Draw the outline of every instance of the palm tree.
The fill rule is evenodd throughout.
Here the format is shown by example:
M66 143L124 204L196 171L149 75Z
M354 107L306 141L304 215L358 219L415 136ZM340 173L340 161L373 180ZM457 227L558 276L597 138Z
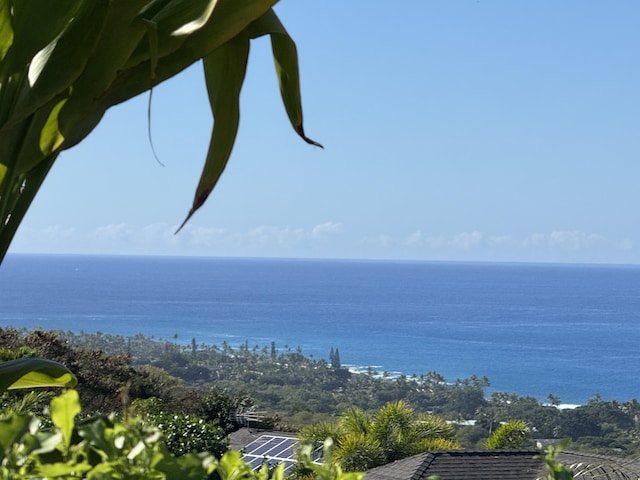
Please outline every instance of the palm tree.
M206 200L226 166L236 137L239 119L239 96L247 64L250 40L266 34L270 36L283 102L294 129L308 143L319 145L304 135L296 47L271 7L279 0L74 0L44 2L37 0L0 0L0 262L4 256L19 225L47 174L60 153L82 141L100 121L107 109L150 89L201 59L215 125L204 167L187 220Z
M372 427L372 434L380 443L384 451L386 463L417 454L425 451L437 449L456 449L460 447L454 440L455 436L454 429L441 418L436 416L424 414L416 414L406 402L402 400L388 403L375 414Z
M335 446L332 459L347 471L365 470L429 450L440 450L459 449L460 447L454 439L454 429L441 418L425 414L416 414L412 408L403 401L389 402L372 416L357 407L344 411L336 423L323 422L304 427L300 432L300 437L303 443L321 443L327 438L332 438Z
M530 430L525 422L521 420L509 420L496 429L485 442L485 447L490 450L497 449L512 449L524 447L528 440Z

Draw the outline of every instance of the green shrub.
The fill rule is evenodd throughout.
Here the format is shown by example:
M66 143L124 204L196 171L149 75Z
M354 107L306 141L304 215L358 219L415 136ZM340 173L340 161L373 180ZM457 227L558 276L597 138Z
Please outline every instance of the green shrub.
M221 457L228 447L228 442L225 434L222 428L206 422L204 419L184 414L163 413L156 416L149 417L152 421L163 433L168 450L174 455L179 456L194 452L208 452L212 454L217 458Z

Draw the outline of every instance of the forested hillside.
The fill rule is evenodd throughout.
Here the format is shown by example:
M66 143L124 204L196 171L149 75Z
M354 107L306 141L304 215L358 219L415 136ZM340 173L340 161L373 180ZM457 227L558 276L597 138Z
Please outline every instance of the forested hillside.
M78 375L80 392L88 412L120 411L125 404L137 406L139 410L156 414L171 412L205 419L210 425L221 427L221 436L237 427L229 418L228 411L239 412L237 419L261 419L260 426L292 431L314 422L333 419L342 412L355 407L371 413L391 401L403 400L417 412L437 414L455 424L458 443L466 447L481 447L488 436L502 423L513 419L526 421L533 439L571 438L571 449L583 449L607 454L634 455L640 452L640 403L636 400L606 400L596 397L576 409L557 409L560 399L550 395L547 403L513 393L496 392L487 397L489 378L474 376L464 379L447 379L435 372L390 378L383 372L352 373L340 364L340 356L348 358L348 352L340 352L332 347L327 353L330 361L305 356L301 349L288 346L243 344L236 348L229 345L202 345L194 339L188 344L180 344L177 337L167 340L148 338L140 334L130 337L103 334L39 331L26 332L9 328L0 330L0 346L9 351L38 355L65 363Z

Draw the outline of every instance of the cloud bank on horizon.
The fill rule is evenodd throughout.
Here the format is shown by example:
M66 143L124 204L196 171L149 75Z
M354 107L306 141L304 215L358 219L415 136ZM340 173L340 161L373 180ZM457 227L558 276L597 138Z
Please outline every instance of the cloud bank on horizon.
M263 225L244 231L190 224L178 235L174 234L178 224L157 223L139 227L124 223L104 225L91 230L54 225L42 229L22 228L17 236L13 253L94 254L218 256L305 258L337 258L385 260L455 261L533 262L556 263L640 263L640 256L633 241L627 238L611 239L599 234L571 230L532 233L526 236L486 234L476 230L447 235L425 233L419 230L407 235L394 235L383 233L367 236L354 235L342 222L325 222L309 227Z

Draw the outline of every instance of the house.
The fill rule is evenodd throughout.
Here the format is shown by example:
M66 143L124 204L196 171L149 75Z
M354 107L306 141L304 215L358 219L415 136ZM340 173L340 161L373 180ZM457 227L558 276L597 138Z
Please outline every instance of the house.
M536 480L546 478L546 467L543 459L544 453L540 450L493 450L479 451L459 450L426 452L388 464L368 470L364 480L426 480L432 476L439 476L444 480ZM256 469L263 463L271 464L284 463L288 471L295 462L295 454L297 439L293 434L285 434L281 432L270 432L243 428L231 435L230 448L240 450L244 453L243 459ZM572 469L576 480L606 479L611 480L640 480L640 459L627 459L580 452L561 452L556 460ZM321 451L314 451L314 461L321 462Z
M451 451L427 452L372 469L366 472L365 480L425 480L432 476L439 476L444 480L534 480L546 478L546 471L541 452L536 450L509 450L475 451L456 450ZM561 452L558 457L558 462L573 469L575 480L609 479L640 480L640 466L638 460L632 461L618 458L571 452Z

